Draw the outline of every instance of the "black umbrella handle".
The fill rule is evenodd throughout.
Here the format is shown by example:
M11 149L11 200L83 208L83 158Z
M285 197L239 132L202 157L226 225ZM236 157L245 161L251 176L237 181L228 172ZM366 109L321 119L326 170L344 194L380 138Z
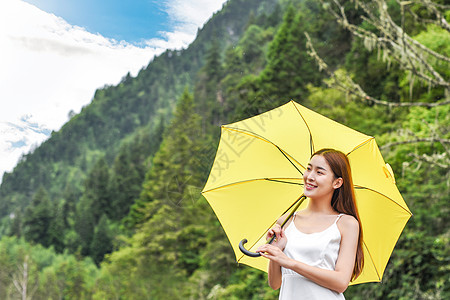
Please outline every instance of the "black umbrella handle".
M243 253L248 256L253 257L257 257L261 256L261 254L256 252L252 252L246 249L245 250L244 244L248 242L248 240L246 239L242 239L239 244L239 248L241 251Z
M244 239L240 241L239 245L239 249L246 255L252 257L258 257L262 255L258 252L252 252L248 250L243 245L249 241L246 239ZM271 244L274 240L275 238L275 234L267 243L267 244Z

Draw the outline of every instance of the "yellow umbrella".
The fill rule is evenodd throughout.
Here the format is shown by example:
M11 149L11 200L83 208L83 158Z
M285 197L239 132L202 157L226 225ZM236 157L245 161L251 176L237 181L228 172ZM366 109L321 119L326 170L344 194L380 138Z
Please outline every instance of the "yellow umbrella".
M222 126L221 137L216 156L207 182L202 192L217 216L233 248L238 262L267 272L268 260L262 257L250 257L243 254L239 248L239 243L244 239L248 239L249 251L254 251L265 242L266 231L273 226L279 217L293 208L303 194L303 173L312 153L323 148L334 148L347 154L351 166L357 202L363 233L363 245L365 264L361 275L352 284L375 281L381 281L384 270L395 245L411 213L396 186L392 170L384 161L374 138L363 134L331 120L300 105L293 100L286 104L262 114L234 123ZM306 207L307 200L300 207Z

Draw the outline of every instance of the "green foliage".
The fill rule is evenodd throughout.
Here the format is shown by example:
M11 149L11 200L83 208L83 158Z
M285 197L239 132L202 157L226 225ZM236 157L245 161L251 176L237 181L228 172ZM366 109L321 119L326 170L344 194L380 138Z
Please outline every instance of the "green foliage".
M258 77L246 77L240 84L238 88L246 91L239 104L239 111L242 116L247 116L256 114L273 108L291 99L301 99L306 97L305 85L311 81L317 83L319 78L314 70L314 65L305 50L305 43L306 39L303 33L305 21L303 13L297 12L293 6L289 6L279 29L269 46L267 54L267 63L264 69Z
M307 22L306 12L297 12L293 6L289 6L281 26L269 47L268 54L268 61L267 66L261 75L261 80L264 87L264 92L270 97L277 97L283 99L303 99L305 91L304 88L305 84L309 82L318 84L318 77L313 64L310 58L306 53L306 45L305 47L306 38L303 33L306 29L304 24Z
M391 164L396 175L397 184L403 196L414 215L399 240L386 270L382 285L374 284L351 287L347 293L354 299L446 299L450 296L448 273L450 247L448 241L449 230L448 225L450 221L448 203L450 193L448 169L435 165L425 164L416 158L425 155L432 155L440 152L443 146L439 142L431 143L405 143L385 152L385 159ZM403 118L400 130L384 134L379 140L389 142L400 142L406 140L412 135L418 138L425 137L436 131L447 128L450 121L450 106L445 106L429 109L418 107L411 109L408 115ZM450 139L450 131L439 132L443 139Z
M332 65L342 61L343 52L350 47L343 30L333 25L330 21L330 17L323 9L317 1L292 1L287 7L282 22L273 38L268 45L266 62L262 71L257 75L251 75L243 76L236 88L239 95L239 101L236 105L235 116L240 119L264 112L287 102L292 99L302 103L309 97L308 85L319 86L323 75L317 72L316 64L307 52L305 32L311 32L313 40L318 41L318 51L327 55ZM330 51L331 44L336 51Z
M146 171L149 165L148 161L148 157L153 155L157 151L162 140L162 135L164 128L163 118L161 118L158 123L154 126L154 130L147 128L137 133L131 141L126 141L121 147L119 154L115 158L112 168L112 172L109 185L109 190L111 197L111 206L110 219L118 221L127 216L130 207L139 196Z
M353 75L352 77L356 79L358 83L366 92L374 97L381 99L388 100L392 102L398 102L401 96L398 87L399 78L402 74L399 70L397 65L394 63L388 67L388 63L383 61L378 57L378 53L371 52L365 49L363 41L359 40L355 40L350 51L346 57L346 69L350 71Z
M384 107L375 106L371 106L361 102L354 98L346 95L340 91L335 89L329 88L315 87L309 84L308 89L310 94L304 103L307 107L324 115L340 123L371 136L377 136L395 129L402 125L400 119L405 113L399 109L388 109Z
M200 117L195 113L192 96L186 88L175 111L174 118L166 130L164 139L159 150L153 159L152 166L147 175L146 180L143 184L140 198L132 208L131 213L136 220L128 220L138 225L145 217L145 212L141 210L146 203L157 200L161 201L165 204L174 207L179 205L186 200L185 190L189 186L201 187L201 181L192 175L195 174L205 177L197 172L199 167L197 154L202 151L203 142L201 138L203 135Z
M268 286L266 279L266 274L258 270L254 270L247 267L244 267L235 273L232 279L232 283L225 288L217 291L217 295L218 299L263 299L267 300L274 299L272 300L278 299L278 292L271 290Z
M152 166L143 185L143 190L140 197L141 209L141 216L136 210L134 216L138 217L134 221L137 227L136 232L130 239L126 240L128 246L122 248L107 258L109 262L101 266L110 272L103 275L100 281L105 282L109 276L119 276L114 265L129 264L133 266L135 275L140 277L135 281L127 281L120 285L118 289L111 291L125 297L140 297L144 291L139 287L144 279L153 298L163 298L167 293L167 288L171 285L170 291L183 290L185 283L179 279L192 274L201 265L200 252L206 243L205 236L208 231L203 222L199 224L197 219L208 207L204 204L199 206L196 197L204 174L199 172L200 165L197 156L201 154L203 142L199 116L194 112L193 97L186 88L176 108L173 119L166 131L160 148L153 160ZM156 267L170 267L168 272L155 272ZM181 298L181 294L173 293L174 299ZM122 294L121 290L127 290L126 294ZM96 297L104 294L99 291Z
M98 271L95 265L89 260L78 260L74 256L65 254L57 254L51 249L46 249L41 246L33 246L27 243L22 239L18 239L14 237L3 237L0 241L0 262L2 266L0 270L0 299L7 299L34 299L88 299L97 275Z
M258 71L262 70L262 69L265 64L265 49L263 46L269 42L272 39L273 35L270 29L265 31L262 27L254 24L249 26L240 40L238 44L239 49L241 50L243 62L249 69L250 72L259 73Z
M37 298L46 299L59 299L63 298L78 299L86 299L90 297L94 282L98 272L94 264L90 261L79 261L73 256L65 257L57 256L52 265L44 269L41 276L41 283L37 293Z

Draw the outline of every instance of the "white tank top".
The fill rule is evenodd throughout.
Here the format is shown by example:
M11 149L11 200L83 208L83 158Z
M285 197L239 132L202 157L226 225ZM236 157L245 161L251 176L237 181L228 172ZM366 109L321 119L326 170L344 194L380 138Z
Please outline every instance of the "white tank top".
M339 252L341 237L340 231L337 226L337 222L343 214L338 215L334 223L323 231L309 234L304 233L298 230L294 223L294 220L297 213L295 213L293 219L285 231L286 236L288 240L284 252L288 257L306 264L324 269L334 270ZM280 291L279 299L285 300L302 299L315 299L319 300L336 299L345 299L343 293L338 293L315 283L292 270L288 269L282 267L282 283Z

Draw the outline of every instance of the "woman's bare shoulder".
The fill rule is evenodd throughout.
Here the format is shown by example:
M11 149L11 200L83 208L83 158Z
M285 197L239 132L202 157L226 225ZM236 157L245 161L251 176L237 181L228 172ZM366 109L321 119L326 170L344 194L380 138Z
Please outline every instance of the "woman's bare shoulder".
M280 225L282 225L285 221L290 215L290 213L285 213L287 214L282 215L277 221L276 223ZM292 220L292 216L289 221L288 219L288 223L289 222Z
M343 214L338 223L338 226L342 233L343 232L348 232L346 231L354 232L358 232L359 230L359 223L356 218L351 215Z

